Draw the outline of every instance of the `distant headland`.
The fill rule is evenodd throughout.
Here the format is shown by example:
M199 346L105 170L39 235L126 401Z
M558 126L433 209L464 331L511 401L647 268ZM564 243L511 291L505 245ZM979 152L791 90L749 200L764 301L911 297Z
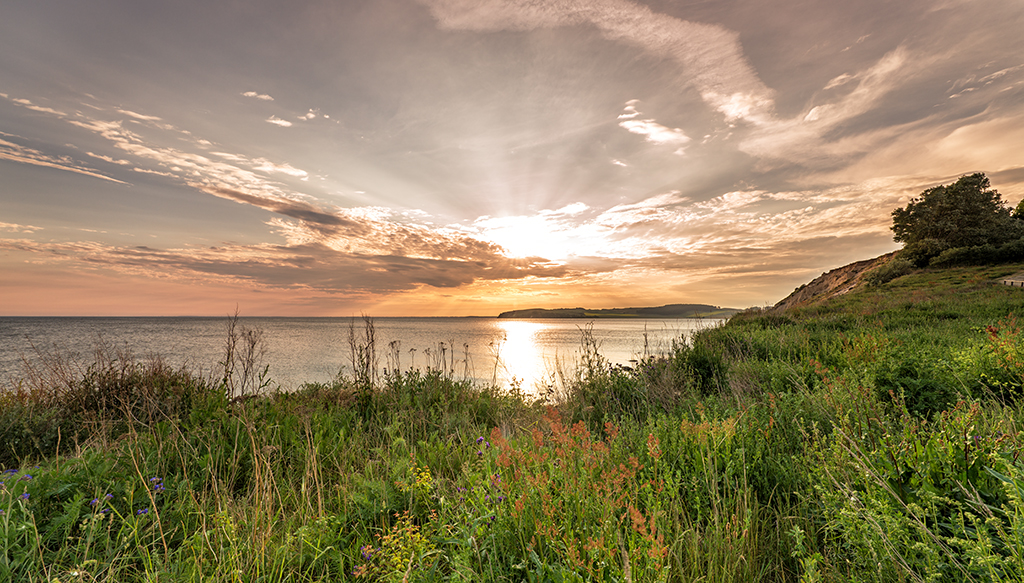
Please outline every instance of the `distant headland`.
M601 309L573 308L543 309L539 308L507 311L499 314L498 318L528 319L533 318L584 318L588 319L599 318L727 318L741 310L737 309L703 304L671 304L657 307L623 308Z

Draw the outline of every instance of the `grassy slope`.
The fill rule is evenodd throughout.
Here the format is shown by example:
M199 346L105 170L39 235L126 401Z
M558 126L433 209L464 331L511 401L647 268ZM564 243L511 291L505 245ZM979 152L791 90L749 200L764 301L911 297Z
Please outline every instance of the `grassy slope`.
M449 371L408 372L378 379L368 367L351 377L291 394L229 403L220 384L157 366L109 359L80 379L54 373L0 403L3 455L16 456L0 493L0 580L333 581L347 579L391 581L676 581L1023 580L1024 571L1024 460L1020 460L1024 414L1016 404L1024 376L1024 351L1013 315L1024 310L1024 291L988 283L1024 265L913 273L876 288L863 288L826 302L781 312L747 313L631 370L608 366L584 334L585 357L563 381L553 408L457 381ZM353 353L373 354L362 344Z

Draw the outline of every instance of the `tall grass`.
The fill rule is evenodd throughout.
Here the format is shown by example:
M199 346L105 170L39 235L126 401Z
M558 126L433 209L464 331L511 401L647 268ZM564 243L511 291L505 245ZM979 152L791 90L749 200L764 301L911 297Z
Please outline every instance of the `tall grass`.
M83 367L55 360L28 372L16 389L2 394L1 456L7 470L0 481L0 581L1012 581L1024 579L1024 462L1021 458L1023 360L1017 317L1024 305L1020 290L986 285L1000 268L964 268L942 272L914 272L846 295L827 308L749 312L629 368L611 366L583 333L584 359L561 374L559 392L546 402L461 380L451 343L433 352L424 368L402 367L396 346L378 348L370 319L350 333L351 366L333 383L307 385L292 394L269 391L268 372L258 364L260 334L240 331L231 350L253 366L225 365L224 374L210 377L109 351Z

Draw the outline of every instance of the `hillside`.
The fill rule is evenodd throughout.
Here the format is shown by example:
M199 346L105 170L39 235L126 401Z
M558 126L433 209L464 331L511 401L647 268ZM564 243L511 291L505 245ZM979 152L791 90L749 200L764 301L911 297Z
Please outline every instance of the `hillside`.
M788 296L773 306L772 310L783 311L793 307L804 306L823 302L831 298L843 295L853 290L862 280L864 275L872 269L890 260L895 256L894 252L871 259L856 262L832 270L797 288Z
M529 319L534 318L727 318L740 310L704 304L670 304L665 306L655 307L600 309L574 308L546 309L538 308L508 311L499 314L499 318Z

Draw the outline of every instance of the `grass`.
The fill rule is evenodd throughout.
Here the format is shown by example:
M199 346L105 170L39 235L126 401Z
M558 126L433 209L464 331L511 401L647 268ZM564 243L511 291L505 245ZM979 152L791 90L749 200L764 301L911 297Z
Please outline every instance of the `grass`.
M350 335L351 374L332 383L308 385L293 393L267 393L258 332L233 327L223 372L212 378L106 351L84 366L51 357L0 398L0 577L19 581L1024 581L1024 413L1019 396L1024 385L1024 352L1017 315L1024 311L1024 291L988 283L1024 265L916 271L818 305L785 312L749 311L629 370L607 364L583 330L584 358L561 376L556 399L538 404L518 394L463 382L441 359L426 370L381 370L371 320Z

